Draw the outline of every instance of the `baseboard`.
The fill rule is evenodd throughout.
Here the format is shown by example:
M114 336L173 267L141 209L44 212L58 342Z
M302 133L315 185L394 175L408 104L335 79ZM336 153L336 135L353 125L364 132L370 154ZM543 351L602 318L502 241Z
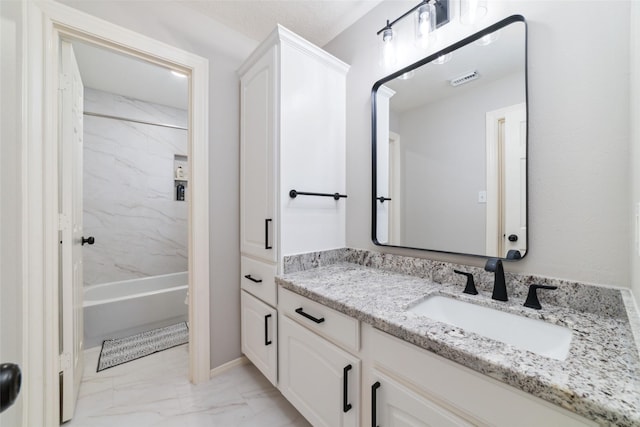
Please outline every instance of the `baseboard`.
M225 372L235 367L243 365L249 363L249 360L244 356L240 356L242 357L237 358L215 368L210 371L210 379Z

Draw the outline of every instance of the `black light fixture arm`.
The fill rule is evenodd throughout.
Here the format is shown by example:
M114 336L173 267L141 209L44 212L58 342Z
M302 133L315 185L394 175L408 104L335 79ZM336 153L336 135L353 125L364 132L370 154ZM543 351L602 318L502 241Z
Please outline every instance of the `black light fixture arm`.
M409 10L399 17L392 21L387 20L386 26L377 32L376 34L379 35L384 31L393 27L397 23L411 14L422 6L427 4L432 1L436 7L444 7L441 3L442 0L422 0L421 2Z

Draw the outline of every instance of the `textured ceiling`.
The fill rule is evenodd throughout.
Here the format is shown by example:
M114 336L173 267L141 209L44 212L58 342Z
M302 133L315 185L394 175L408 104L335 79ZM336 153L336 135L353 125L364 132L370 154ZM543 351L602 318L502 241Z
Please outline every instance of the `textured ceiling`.
M280 24L297 34L319 46L323 46L381 2L383 0L207 0L194 1L190 0L178 0L183 4L212 18L256 41L262 41L275 28L276 24Z

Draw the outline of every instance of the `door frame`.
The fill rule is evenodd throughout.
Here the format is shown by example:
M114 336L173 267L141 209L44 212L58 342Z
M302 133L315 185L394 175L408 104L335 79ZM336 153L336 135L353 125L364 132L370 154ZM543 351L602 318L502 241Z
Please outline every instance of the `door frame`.
M527 107L523 102L509 106L486 112L486 232L486 253L492 256L497 253L499 257L504 257L504 239L504 160L504 129L502 124L509 113Z
M23 2L26 19L23 52L24 77L23 94L24 105L22 131L24 144L22 154L23 172L23 243L22 254L24 343L23 424L47 427L59 425L58 258L58 120L58 92L59 42L62 37L80 39L144 59L189 75L189 150L191 195L188 208L189 227L188 234L189 310L189 378L194 384L210 379L209 290L209 231L208 112L209 74L208 60L56 2L32 0Z

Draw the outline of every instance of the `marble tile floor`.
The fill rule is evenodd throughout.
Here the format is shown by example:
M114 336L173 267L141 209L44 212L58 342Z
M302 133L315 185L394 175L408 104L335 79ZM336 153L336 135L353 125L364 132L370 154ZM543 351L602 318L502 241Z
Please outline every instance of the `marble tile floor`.
M259 372L253 365L247 364L233 368L218 375L205 384L194 385L188 382L188 359L187 346L183 345L95 373L100 347L85 350L85 372L81 385L75 415L64 427L100 427L104 426L133 427L254 427L309 427L310 425Z

